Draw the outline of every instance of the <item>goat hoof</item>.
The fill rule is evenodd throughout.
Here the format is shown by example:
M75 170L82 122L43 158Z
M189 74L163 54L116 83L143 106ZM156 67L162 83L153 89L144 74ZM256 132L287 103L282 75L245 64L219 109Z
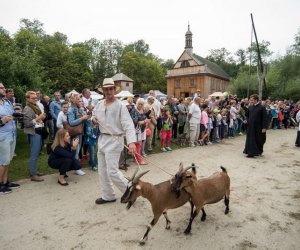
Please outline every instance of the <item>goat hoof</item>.
M145 241L139 241L140 246L141 245L145 245Z
M169 230L170 228L170 226L166 226L166 228L164 229Z
M190 234L190 230L185 230L184 233L186 235Z
M206 219L206 217L201 217L201 221L204 222Z
M142 238L139 242L140 245L145 245L147 238L146 236L146 238Z
M228 214L229 213L229 209L226 209L225 212L225 214Z

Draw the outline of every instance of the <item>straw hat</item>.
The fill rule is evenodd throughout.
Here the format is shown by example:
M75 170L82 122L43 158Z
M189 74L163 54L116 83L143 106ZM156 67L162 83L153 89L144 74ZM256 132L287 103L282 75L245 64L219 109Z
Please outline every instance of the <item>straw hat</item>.
M98 87L97 90L102 93L103 93L103 88L115 87L115 91L118 92L120 89L120 87L115 85L114 80L111 78L106 78L103 80L102 87Z

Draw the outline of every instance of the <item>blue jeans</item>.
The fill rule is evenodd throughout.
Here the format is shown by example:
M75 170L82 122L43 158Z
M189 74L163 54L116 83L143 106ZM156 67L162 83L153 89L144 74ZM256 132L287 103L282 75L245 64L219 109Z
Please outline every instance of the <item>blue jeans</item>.
M35 176L36 174L36 162L38 158L41 148L42 144L42 140L41 135L37 134L33 135L28 135L28 139L30 144L30 159L29 163L30 167L30 176Z
M79 144L77 146L75 155L75 159L79 160L79 152L81 147L82 141L82 135L81 135L77 136L77 137L79 140ZM73 141L76 137L71 137L71 144Z
M234 137L234 128L232 127L228 129L228 137Z
M97 166L97 162L95 158L95 145L89 145L90 158L89 163L90 166L93 167Z

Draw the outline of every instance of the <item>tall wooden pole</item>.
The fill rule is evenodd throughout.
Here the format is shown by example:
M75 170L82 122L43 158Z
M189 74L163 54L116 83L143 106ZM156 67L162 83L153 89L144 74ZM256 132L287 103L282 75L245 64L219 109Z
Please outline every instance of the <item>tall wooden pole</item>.
M255 28L252 14L251 12L251 17L252 25L256 41L257 48L258 54L258 69L259 87L259 98L262 99L262 86L263 84L266 90L265 76L264 69L262 62L260 51L259 45Z

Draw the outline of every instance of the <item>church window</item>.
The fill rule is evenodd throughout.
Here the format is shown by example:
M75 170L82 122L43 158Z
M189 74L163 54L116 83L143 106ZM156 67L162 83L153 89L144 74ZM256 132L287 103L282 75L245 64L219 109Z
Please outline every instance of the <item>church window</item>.
M184 60L181 64L181 67L189 67L190 65L189 61L188 60Z

